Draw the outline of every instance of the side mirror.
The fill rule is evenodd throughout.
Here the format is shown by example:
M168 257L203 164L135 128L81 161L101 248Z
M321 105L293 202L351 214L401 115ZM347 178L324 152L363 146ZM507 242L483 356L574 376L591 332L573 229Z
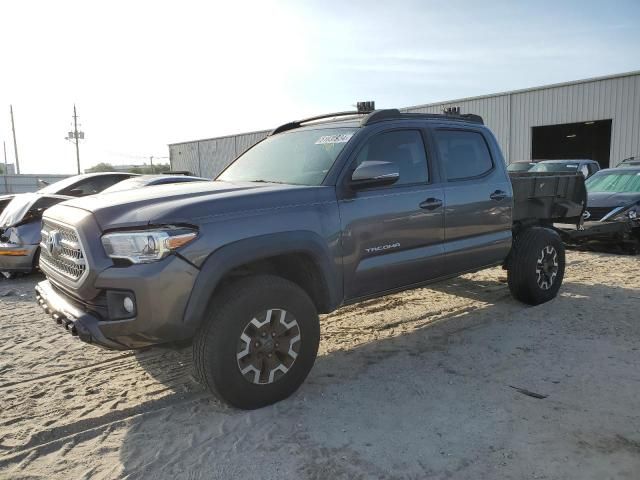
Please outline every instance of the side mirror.
M351 178L350 186L354 189L359 189L380 186L390 185L394 183L399 179L400 175L396 165L390 162L380 161L365 161L358 166L354 171Z

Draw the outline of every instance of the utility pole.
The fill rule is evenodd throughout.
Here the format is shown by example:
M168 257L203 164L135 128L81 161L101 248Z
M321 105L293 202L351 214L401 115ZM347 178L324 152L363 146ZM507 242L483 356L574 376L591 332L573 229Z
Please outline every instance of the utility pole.
M64 139L75 143L77 166L77 171L79 175L81 172L80 160L79 147L79 140L84 139L84 131L78 131L77 114L76 107L74 103L73 112L73 131L69 131L67 137Z
M14 147L14 151L16 170L16 174L20 175L20 169L19 164L18 153L16 137L14 119L12 105L10 105L10 112L12 128Z
M74 111L73 115L74 121L74 135L76 151L77 163L77 172L79 176L81 173L80 161L79 148L79 137L77 127L77 120L76 107L74 103Z
M6 149L6 143L7 142L3 141L4 161L4 166L5 164L4 170L4 174L5 192L3 193L9 193L8 188L8 177L7 179L8 172L8 167Z
M154 173L155 173L153 165L153 156L150 156L150 165L152 175Z

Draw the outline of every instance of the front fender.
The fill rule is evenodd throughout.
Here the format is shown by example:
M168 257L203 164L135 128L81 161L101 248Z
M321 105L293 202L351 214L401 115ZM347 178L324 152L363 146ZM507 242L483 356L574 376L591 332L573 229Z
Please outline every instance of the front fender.
M332 254L328 244L316 233L304 231L293 231L264 235L240 240L222 247L211 254L204 262L199 273L191 293L184 315L184 323L191 328L197 328L205 316L210 299L224 276L233 269L249 263L275 256L291 253L301 253L309 255L317 266L321 276L320 280L323 284L323 290L327 296L325 300L330 311L338 307L342 301L343 290L341 268Z

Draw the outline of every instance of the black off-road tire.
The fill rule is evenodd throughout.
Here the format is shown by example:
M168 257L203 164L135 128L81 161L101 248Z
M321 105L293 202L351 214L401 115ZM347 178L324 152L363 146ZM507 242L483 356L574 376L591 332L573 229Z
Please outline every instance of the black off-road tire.
M320 330L318 314L314 304L305 291L294 283L280 277L268 275L261 275L242 279L230 284L213 297L208 315L194 338L193 353L195 376L213 394L228 404L241 409L255 409L283 400L295 392L304 381L314 364L319 346ZM296 342L297 355L286 372L270 383L254 383L254 379L248 379L246 374L241 373L238 348L244 344L249 349L249 343L242 344L241 336L247 332L248 325L263 311L286 312L289 320L293 318L296 322L295 333L301 336Z
M563 280L565 268L565 249L562 241L557 233L550 229L542 227L531 227L519 233L516 237L507 263L509 288L513 297L521 302L531 305L538 305L546 302L556 297ZM558 265L553 265L554 254ZM551 267L547 268L550 263Z

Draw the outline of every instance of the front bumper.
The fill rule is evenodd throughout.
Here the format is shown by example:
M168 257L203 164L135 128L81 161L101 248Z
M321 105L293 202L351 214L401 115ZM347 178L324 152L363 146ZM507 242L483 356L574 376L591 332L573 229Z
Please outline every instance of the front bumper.
M11 272L28 273L32 271L34 267L34 259L39 246L37 245L23 245L8 243L0 243L0 271L7 272Z
M49 281L45 280L36 286L36 298L39 304L47 314L50 314L55 321L70 333L85 342L103 347L112 350L123 350L129 347L112 341L106 338L102 333L98 325L99 320L95 316L83 311L72 304L55 290Z
M83 299L78 292L70 291L51 278L36 285L38 301L45 311L68 331L82 340L111 350L136 349L158 344L180 342L191 339L195 333L182 322L191 291L199 270L176 256L171 256L159 262L119 268L108 268L96 275L93 285L100 295L90 299ZM112 319L110 307L106 298L108 292L130 292L136 301L135 316L127 319Z

